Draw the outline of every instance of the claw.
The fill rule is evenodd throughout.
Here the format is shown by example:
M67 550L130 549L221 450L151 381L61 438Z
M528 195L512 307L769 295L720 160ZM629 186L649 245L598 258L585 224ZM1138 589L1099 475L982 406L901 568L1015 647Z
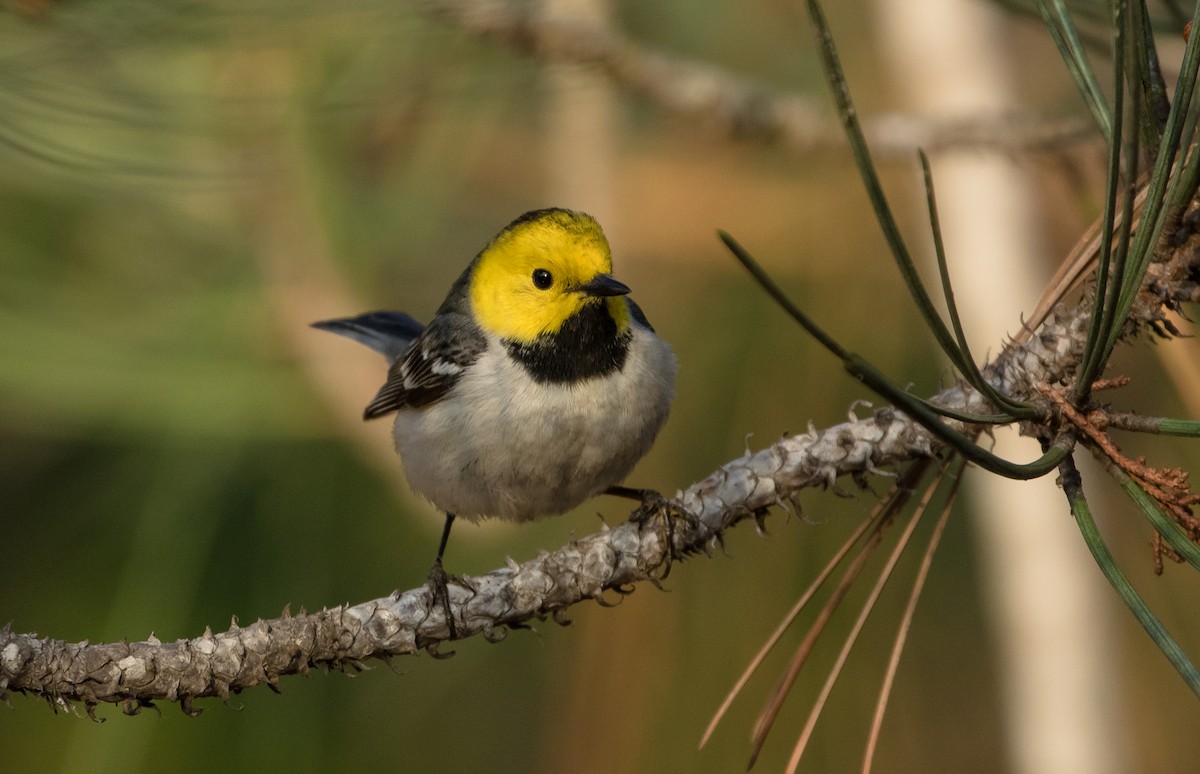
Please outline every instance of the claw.
M666 547L662 573L654 581L657 586L659 581L665 580L670 574L674 562L686 558L689 552L685 549L677 549L675 540L677 525L681 519L692 531L698 531L700 526L698 520L676 502L668 499L654 489L633 490L640 494L641 504L637 511L631 515L630 520L642 524L647 524L654 517L661 516L662 531L660 537Z
M432 597L431 606L440 603L442 607L449 632L449 640L457 639L458 633L451 606L448 587L449 577L445 571L439 558L433 563L428 576L427 583L430 588Z

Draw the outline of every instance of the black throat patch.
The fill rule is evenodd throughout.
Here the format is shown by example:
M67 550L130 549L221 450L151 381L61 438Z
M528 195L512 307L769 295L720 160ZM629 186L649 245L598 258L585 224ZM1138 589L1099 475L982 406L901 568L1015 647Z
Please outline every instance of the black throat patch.
M542 336L529 345L507 340L503 343L511 356L520 363L535 381L541 383L559 383L576 381L607 375L623 368L632 336L630 329L621 334L605 303L587 303L580 312L565 322L558 332Z

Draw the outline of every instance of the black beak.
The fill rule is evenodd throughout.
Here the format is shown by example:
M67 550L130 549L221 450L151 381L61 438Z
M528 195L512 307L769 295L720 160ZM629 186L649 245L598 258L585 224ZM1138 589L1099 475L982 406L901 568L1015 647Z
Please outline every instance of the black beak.
M595 297L608 297L628 294L632 291L629 287L607 274L598 274L589 281L576 286L573 290Z

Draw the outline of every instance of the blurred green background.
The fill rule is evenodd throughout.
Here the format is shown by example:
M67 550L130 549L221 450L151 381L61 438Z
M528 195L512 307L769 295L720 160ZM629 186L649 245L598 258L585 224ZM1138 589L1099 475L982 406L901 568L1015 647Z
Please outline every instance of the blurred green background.
M292 609L362 601L423 583L442 518L408 492L382 422L363 426L356 417L383 378L383 363L365 349L305 327L312 320L395 307L427 319L465 263L511 218L549 204L593 211L607 227L618 272L680 359L680 388L669 425L629 483L674 493L729 460L789 433L843 421L853 400L869 397L756 291L713 235L721 227L747 244L818 321L918 393L932 392L947 377L898 285L845 148L808 155L733 141L613 88L589 70L551 69L401 3L8 2L0 16L0 622L62 640L179 639ZM749 729L787 654L771 659L702 752L695 744L725 691L817 570L874 502L871 491L847 498L816 491L804 495L805 519L773 514L765 539L743 524L719 552L675 566L663 593L645 585L612 610L579 605L566 629L548 621L497 644L462 642L453 659L407 658L357 674L285 679L280 697L258 688L190 719L169 703L132 719L105 705L101 725L14 694L0 714L0 768L9 772L410 770L415 771L731 771L745 767ZM992 633L979 596L969 520L953 518L910 636L875 771L1007 771ZM807 23L786 3L623 3L613 13L633 38L828 102ZM1138 771L1185 771L1200 753L1195 700L1114 599L1112 682ZM888 590L818 728L804 764L812 772L856 767L906 584ZM447 555L451 572L481 573L625 517L627 504L600 498L568 516L524 527L461 525ZM1107 528L1127 569L1183 643L1200 643L1193 582L1176 567L1152 580L1141 518L1117 502ZM1051 262L1093 218L1100 195L1083 185L1098 156L1013 159L1039 178ZM828 8L863 113L896 108L863 2L839 2ZM1081 113L1072 85L1038 26L1017 21L1009 27L1023 98L1054 113ZM830 640L804 674L758 766L779 770L836 649ZM914 235L924 229L912 160L885 164L886 181ZM1124 369L1158 373L1147 355L1122 352ZM581 131L570 125L577 109L603 117ZM842 615L831 634L845 633L853 616ZM1180 410L1161 386L1163 411Z

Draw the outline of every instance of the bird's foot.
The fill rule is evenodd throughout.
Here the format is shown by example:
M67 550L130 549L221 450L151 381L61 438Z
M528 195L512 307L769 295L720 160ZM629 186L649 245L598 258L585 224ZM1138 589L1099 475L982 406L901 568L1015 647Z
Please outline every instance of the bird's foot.
M431 613L433 607L440 604L443 612L449 633L449 640L457 639L458 631L451 606L448 584L451 579L461 583L461 579L446 573L439 557L433 564L428 574L427 583L432 595L431 604Z
M675 538L680 521L690 531L698 526L696 518L675 502L665 497L656 490L615 486L605 490L607 494L638 500L641 506L631 515L630 520L640 524L648 524L656 517L661 517L658 523L662 528L660 536L666 547L663 563L664 569L658 580L665 579L669 574L674 561L685 557L687 552L677 548Z

